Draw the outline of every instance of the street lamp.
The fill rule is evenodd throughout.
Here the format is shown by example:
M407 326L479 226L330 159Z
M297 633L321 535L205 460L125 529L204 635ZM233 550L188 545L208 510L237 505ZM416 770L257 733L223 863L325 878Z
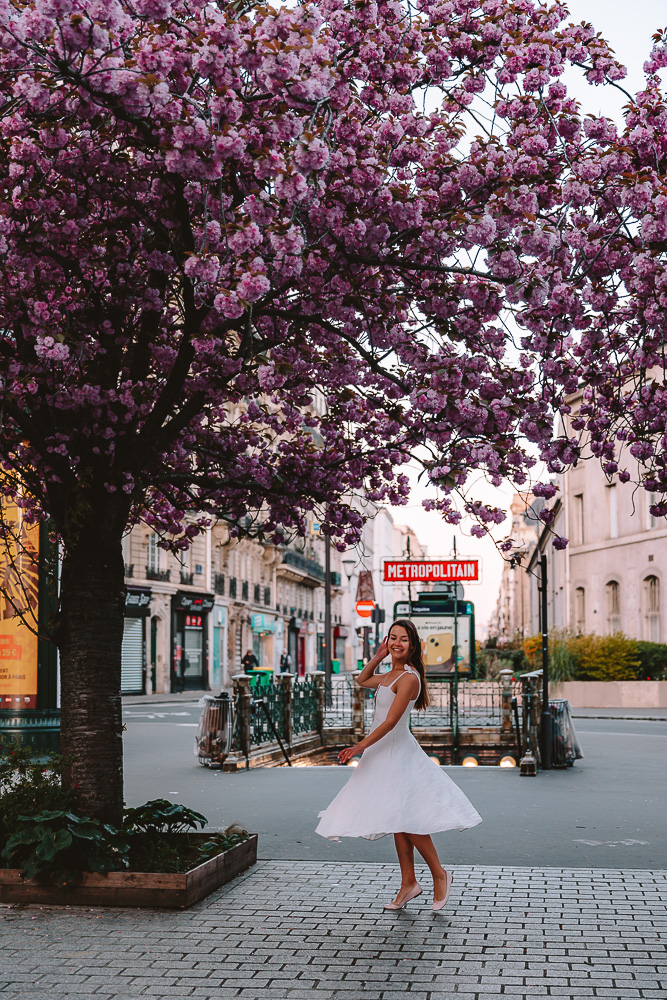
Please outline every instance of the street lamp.
M356 565L356 560L352 559L346 559L342 561L342 565L347 578L349 584Z

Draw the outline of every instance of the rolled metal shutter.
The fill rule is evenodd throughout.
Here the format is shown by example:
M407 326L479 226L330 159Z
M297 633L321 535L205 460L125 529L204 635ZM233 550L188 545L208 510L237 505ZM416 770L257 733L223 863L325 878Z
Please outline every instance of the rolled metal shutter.
M143 666L144 652L144 618L125 618L122 646L121 688L122 694L143 694L144 674Z

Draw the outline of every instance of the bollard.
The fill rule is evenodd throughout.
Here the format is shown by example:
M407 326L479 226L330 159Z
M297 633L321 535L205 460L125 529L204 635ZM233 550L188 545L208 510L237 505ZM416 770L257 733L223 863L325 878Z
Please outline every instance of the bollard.
M287 745L291 747L293 735L292 714L292 702L294 695L294 691L293 686L296 680L295 675L289 672L278 675L277 680L280 687L282 708L283 724L283 729Z
M512 719L511 715L512 695L512 690L511 681L513 674L512 670L506 668L499 672L502 684L501 703L502 733L510 733L512 730Z
M232 678L233 684L234 698L238 719L238 727L240 743L239 748L246 758L246 767L250 756L251 740L250 709L252 695L250 685L251 678L248 674L234 674Z
M324 671L314 671L313 677L315 677L317 705L317 730L321 737L323 736L324 726L325 702L325 684L324 686L325 675Z

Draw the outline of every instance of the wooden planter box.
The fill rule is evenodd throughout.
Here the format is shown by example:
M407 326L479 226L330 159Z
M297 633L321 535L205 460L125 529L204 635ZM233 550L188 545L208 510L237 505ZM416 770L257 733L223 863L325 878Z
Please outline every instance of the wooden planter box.
M201 900L254 864L257 859L257 835L252 835L249 839L214 857L185 873L160 873L112 872L105 875L89 873L83 875L79 881L61 887L32 879L27 881L21 878L20 869L0 869L0 904L36 904L167 908L186 908ZM202 843L211 835L201 833Z

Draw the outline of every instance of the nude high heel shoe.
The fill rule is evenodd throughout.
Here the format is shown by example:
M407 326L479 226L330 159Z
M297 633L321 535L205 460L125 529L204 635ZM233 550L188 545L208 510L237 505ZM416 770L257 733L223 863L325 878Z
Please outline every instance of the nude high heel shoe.
M399 910L405 907L408 902L422 894L422 890L421 887L417 885L414 889L410 890L401 901L400 903L389 903L384 905L383 909L388 910Z
M453 879L453 874L446 870L445 875L446 881L445 894L442 900L434 901L431 909L436 912L442 909L446 904L448 900Z

